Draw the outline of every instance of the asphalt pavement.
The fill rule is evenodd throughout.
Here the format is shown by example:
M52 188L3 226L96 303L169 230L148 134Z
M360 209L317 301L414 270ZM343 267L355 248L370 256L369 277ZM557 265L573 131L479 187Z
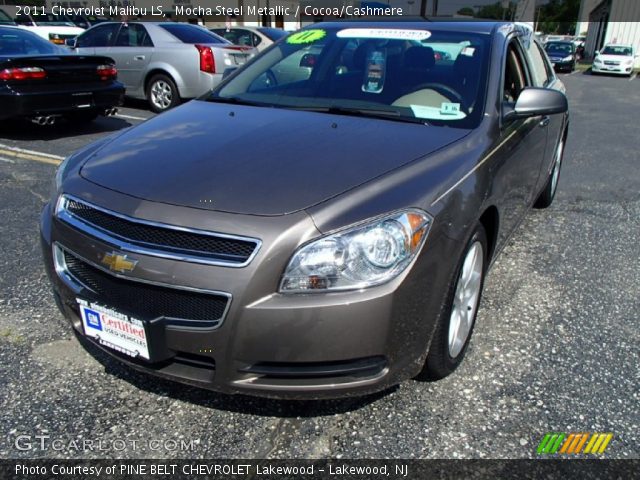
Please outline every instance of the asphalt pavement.
M567 85L571 108L571 126L557 200L548 211L531 211L489 274L475 332L464 363L454 375L436 383L408 381L387 392L359 399L315 402L276 401L242 396L227 396L167 382L128 370L92 347L84 348L56 309L42 265L37 229L40 211L49 197L56 162L80 147L107 134L138 123L153 115L140 104L127 105L119 115L72 129L64 124L48 128L16 123L0 124L0 287L0 458L34 457L111 458L536 458L536 446L547 432L611 432L614 437L603 456L609 458L640 458L639 318L640 306L640 174L638 112L640 101L640 80L578 74L561 76Z

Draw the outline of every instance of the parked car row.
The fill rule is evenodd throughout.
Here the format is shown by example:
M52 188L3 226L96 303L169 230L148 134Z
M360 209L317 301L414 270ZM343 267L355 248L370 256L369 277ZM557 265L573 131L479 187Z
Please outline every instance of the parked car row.
M51 125L61 118L74 122L84 122L92 120L101 114L111 115L122 102L125 90L122 84L117 81L117 70L112 59L106 56L86 55L77 55L64 48L57 46L35 34L15 26L0 26L0 120L11 118L25 118L41 125Z
M38 123L51 124L61 117L69 119L93 119L101 113L113 113L125 93L130 97L147 99L152 110L161 112L177 105L183 100L197 97L209 91L219 83L226 69L241 66L258 51L253 47L237 46L202 27L183 23L103 22L66 41L68 48L59 47L18 26L3 27L0 43L0 93L7 102L0 118L18 117L29 118ZM96 84L94 77L85 73L92 61L98 63L103 70L94 74L109 75ZM113 83L110 87L119 93L115 96L101 94L107 79ZM52 94L45 95L44 89Z

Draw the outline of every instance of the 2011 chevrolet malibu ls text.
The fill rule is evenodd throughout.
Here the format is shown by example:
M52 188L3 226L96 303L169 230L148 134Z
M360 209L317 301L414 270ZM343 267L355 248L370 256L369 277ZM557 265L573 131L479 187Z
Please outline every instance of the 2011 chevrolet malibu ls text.
M183 382L224 392L293 398L317 398L367 394L416 376L440 379L460 365L470 340L487 269L531 206L550 206L556 192L568 129L568 106L564 90L544 52L527 27L510 23L372 22L321 23L288 36L227 77L214 92L137 126L92 144L66 159L57 172L53 197L41 216L41 235L45 261L58 305L80 336L137 369ZM300 74L281 75L291 70L293 57Z

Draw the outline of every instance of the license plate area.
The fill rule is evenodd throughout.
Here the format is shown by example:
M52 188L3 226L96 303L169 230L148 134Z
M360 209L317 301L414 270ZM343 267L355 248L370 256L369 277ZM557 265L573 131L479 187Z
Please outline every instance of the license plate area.
M148 333L144 322L100 304L77 298L84 332L86 336L91 337L103 346L134 358L150 360Z
M90 91L86 93L78 93L72 94L72 98L73 106L80 109L85 108L89 108L93 106L93 95Z

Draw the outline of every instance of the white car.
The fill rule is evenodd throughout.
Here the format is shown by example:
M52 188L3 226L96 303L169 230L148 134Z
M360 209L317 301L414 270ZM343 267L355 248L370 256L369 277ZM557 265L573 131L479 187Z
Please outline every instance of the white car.
M631 76L633 72L636 60L638 56L635 51L634 47L629 45L609 44L604 47L601 51L597 51L592 66L592 73L608 73L626 75Z
M51 42L58 45L64 45L66 40L73 38L84 32L84 29L76 26L71 19L64 16L57 15L44 11L40 8L29 9L25 7L18 13L17 8L14 17L14 21L22 28L26 29ZM24 10L28 10L27 14Z

